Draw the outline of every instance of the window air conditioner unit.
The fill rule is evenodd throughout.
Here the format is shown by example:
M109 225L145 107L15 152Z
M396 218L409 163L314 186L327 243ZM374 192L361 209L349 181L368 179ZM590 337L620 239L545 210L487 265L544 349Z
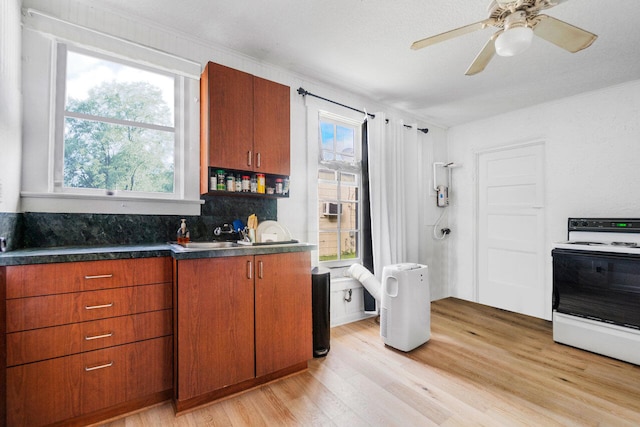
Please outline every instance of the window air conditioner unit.
M326 202L324 202L323 215L326 216L336 216L341 215L342 211L340 203Z

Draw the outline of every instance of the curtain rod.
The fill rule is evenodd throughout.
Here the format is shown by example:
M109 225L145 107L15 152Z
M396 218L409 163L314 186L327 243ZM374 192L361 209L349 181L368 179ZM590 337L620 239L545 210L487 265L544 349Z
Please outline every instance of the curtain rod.
M346 105L326 98L320 96L307 91L304 88L300 87L297 91L299 95L303 96L307 96L307 95L318 98L323 100L360 113L365 114L373 119L375 115L366 112ZM422 132L426 134L430 130L427 128L418 128L417 130ZM404 124L404 127L409 128L413 126ZM388 120L385 121L388 123Z

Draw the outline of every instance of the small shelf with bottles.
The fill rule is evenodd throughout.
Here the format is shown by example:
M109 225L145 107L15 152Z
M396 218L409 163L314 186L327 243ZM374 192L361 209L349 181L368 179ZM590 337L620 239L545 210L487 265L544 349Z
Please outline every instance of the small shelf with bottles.
M215 195L276 198L288 198L290 193L289 184L289 176L263 173L258 173L244 170L226 169L218 167L208 167L208 179L209 183L207 195Z

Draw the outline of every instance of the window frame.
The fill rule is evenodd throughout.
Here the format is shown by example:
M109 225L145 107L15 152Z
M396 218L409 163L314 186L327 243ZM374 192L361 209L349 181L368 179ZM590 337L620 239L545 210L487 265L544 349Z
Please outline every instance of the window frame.
M363 239L362 232L362 152L361 135L362 121L355 120L350 118L321 110L318 114L317 145L318 149L317 166L315 180L315 184L318 189L315 203L318 217L318 230L317 235L319 248L321 240L320 236L324 233L328 234L333 232L322 232L320 226L320 206L324 203L337 203L341 212L344 203L355 203L357 207L356 227L347 231L355 231L357 235L356 245L357 256L353 258L341 259L341 235L344 231L340 227L341 215L338 216L338 225L335 233L338 237L337 260L324 261L320 260L320 247L318 251L318 264L323 267L332 268L348 267L355 263L362 263L362 243ZM347 162L339 160L324 160L322 142L322 123L328 123L354 128L354 162ZM340 195L341 179L334 181L337 186L337 199L326 199L320 196L319 187L323 180L319 179L321 170L330 170L334 172L336 177L340 177L342 173L355 175L357 180L357 201L344 200Z
M20 209L26 212L104 214L171 215L189 216L201 214L201 206L205 203L200 194L199 154L200 140L200 80L202 66L200 62L173 52L172 48L164 44L159 48L143 44L138 37L130 33L109 33L30 9L28 14L23 14L22 37L22 104L23 112L20 196ZM54 162L56 130L55 120L57 93L57 47L59 42L137 64L148 66L155 70L168 72L183 77L183 96L176 100L183 115L176 125L183 128L178 140L182 146L177 152L179 159L175 166L176 172L182 170L182 182L176 182L174 198L160 197L161 192L148 195L127 195L123 192L111 195L101 194L82 194L54 191Z
M184 130L182 117L186 112L181 108L185 94L185 77L161 69L141 64L120 57L89 49L67 42L56 42L54 129L53 176L49 187L56 193L82 196L103 197L109 198L115 195L122 198L145 199L181 200L184 195L184 164L181 160L185 147ZM66 109L67 55L69 51L116 63L170 77L174 79L174 115L173 119L174 151L173 159L174 163L174 189L172 193L134 191L68 187L64 187L64 135L65 119L74 115L68 115ZM117 120L106 118L102 122L114 124L123 124ZM160 128L159 124L141 127ZM166 130L167 126L162 126L162 130Z

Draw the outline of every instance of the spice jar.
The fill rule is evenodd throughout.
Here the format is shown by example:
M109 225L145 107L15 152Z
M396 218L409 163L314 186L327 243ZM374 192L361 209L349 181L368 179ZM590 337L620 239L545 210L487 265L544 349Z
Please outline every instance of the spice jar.
M226 190L231 192L235 191L235 179L233 175L231 174L229 174L226 179Z
M290 181L290 179L289 178L285 178L284 181L283 190L283 194L286 195L289 193Z
M226 189L225 178L225 171L221 169L220 169L216 171L217 182L217 186L216 189L219 190L224 190Z
M257 191L257 179L256 175L253 175L250 182L250 190L252 193L256 193Z
M275 183L275 193L280 195L283 194L283 179L281 178L276 178Z
M257 193L265 194L266 186L265 175L263 174L257 174Z
M251 188L250 178L248 175L244 175L243 177L242 175L241 186L241 191L244 192L249 192Z

